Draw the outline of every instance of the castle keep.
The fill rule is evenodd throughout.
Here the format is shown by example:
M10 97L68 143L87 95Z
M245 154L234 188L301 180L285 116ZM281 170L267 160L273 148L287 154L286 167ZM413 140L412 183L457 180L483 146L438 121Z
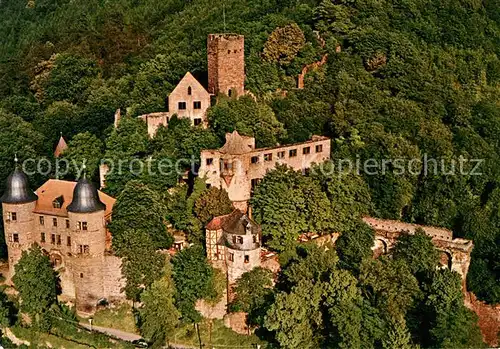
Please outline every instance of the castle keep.
M152 138L160 125L167 126L170 119L174 114L181 118L189 118L193 126L207 127L206 111L211 106L211 95L223 94L232 97L240 96L245 93L244 88L245 75L244 66L244 36L235 34L209 34L207 42L208 76L208 92L189 71L181 80L167 98L167 111L147 114L139 116L148 125L148 133Z
M124 298L121 289L124 284L121 274L121 260L110 253L111 238L106 226L111 217L111 212L115 199L97 190L93 184L84 177L77 182L50 179L34 192L30 190L27 176L16 166L15 170L8 178L5 192L1 199L2 203L4 227L9 257L9 278L13 276L15 271L14 267L21 257L23 251L29 249L32 244L37 243L49 256L53 266L59 273L62 291L61 296L69 300L74 300L78 311L85 313L92 313L99 300L104 298L111 300Z

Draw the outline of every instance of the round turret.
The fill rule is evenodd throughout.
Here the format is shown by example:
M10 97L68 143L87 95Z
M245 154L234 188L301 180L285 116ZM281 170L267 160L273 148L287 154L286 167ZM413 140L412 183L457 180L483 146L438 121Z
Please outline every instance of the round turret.
M7 177L6 187L5 191L3 195L0 199L1 202L5 204L20 204L32 202L37 200L37 195L30 189L29 184L28 178L24 172L16 165L14 172Z
M72 202L67 206L67 211L75 213L90 213L100 211L105 209L105 205L100 201L97 189L85 176L81 179L80 179L74 189Z

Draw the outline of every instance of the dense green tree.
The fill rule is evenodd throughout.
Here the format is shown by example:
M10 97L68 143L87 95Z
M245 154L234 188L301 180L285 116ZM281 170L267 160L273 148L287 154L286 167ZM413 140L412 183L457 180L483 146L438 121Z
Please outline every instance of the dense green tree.
M135 302L139 301L143 291L162 276L162 271L165 264L165 259L163 255L156 250L151 237L148 231L126 228L117 235L113 236L113 247L117 256L122 258L121 270L126 282L124 289L127 298Z
M55 59L54 64L44 85L44 101L67 101L71 103L76 103L84 101L87 94L89 93L88 89L93 79L97 77L99 71L95 62L91 60L82 57L66 54L61 54Z
M127 183L126 187L118 197L113 209L113 221L108 225L114 239L115 239L129 229L136 229L145 232L150 236L154 248L161 249L169 248L173 242L173 238L167 231L165 223L166 208L158 194L147 186L135 180ZM121 239L113 242L113 247L117 252L127 244L126 240Z
M14 158L16 153L20 164L29 159L37 160L38 156L43 154L44 144L44 137L38 132L28 123L19 118L0 109L0 149L3 149L0 153L0 175L3 179L0 183L0 188L3 193L6 178L14 170ZM26 169L32 171L36 172L36 168L29 163L26 163Z
M305 44L305 38L303 33L299 26L295 23L293 23L283 27L277 28L272 32L264 45L263 56L266 60L284 65L290 63Z
M236 295L229 308L233 311L241 311L249 313L248 318L248 322L251 324L261 324L264 316L269 305L272 304L273 296L272 286L273 288L272 272L267 269L259 267L245 273L237 280L235 289L234 290Z
M285 131L282 124L276 118L272 109L268 106L258 102L248 95L237 99L220 98L218 103L207 111L207 116L211 126L219 138L221 142L224 142L226 133L230 133L236 130L242 135L255 137L256 147L266 147L275 146L285 135Z
M95 180L98 176L99 166L103 150L103 142L89 132L81 133L72 138L68 143L68 148L64 151L63 156L64 159L68 160L70 172L72 176L78 175L82 165L85 164L87 176Z
M464 300L460 278L458 274L447 269L435 270L431 283L426 291L425 308L421 310L426 313L430 321L430 327L429 336L422 337L423 345L427 346L445 348L478 348L483 347L482 336L477 323L477 316L470 310L465 307Z
M202 317L195 308L195 303L198 299L209 298L214 292L213 285L214 271L206 259L203 248L199 245L195 245L187 248L176 254L172 260L173 268L173 277L176 289L176 295L175 297L177 309L181 312L183 318L188 321L199 322Z
M278 166L275 170L269 171L256 188L251 201L254 217L262 226L263 233L268 246L277 250L284 250L292 248L300 233L315 231L319 233L330 231L333 227L333 220L330 203L327 197L313 180L285 166Z
M427 235L422 229L417 229L414 234L404 234L399 237L395 246L391 252L395 260L403 260L408 266L413 274L417 275L428 272L432 272L437 267L439 260L439 254L432 241L432 237Z
M21 310L29 314L36 325L42 322L42 318L48 311L51 306L57 302L57 274L52 268L49 258L38 245L34 244L30 249L22 252L21 258L15 266L15 273L13 280L15 287L19 293L21 301Z
M200 221L203 226L207 224L214 217L223 215L231 213L234 209L227 193L225 190L214 187L210 187L210 188L203 192L199 198L195 201L194 210L196 216Z
M141 296L142 307L139 311L141 324L140 329L143 336L156 347L163 347L172 334L175 327L179 323L180 314L174 304L175 287L172 279L170 262L166 262L164 268L162 277L151 284L150 288L143 292Z
M342 231L340 237L336 240L335 247L341 263L340 264L341 266L355 271L359 270L360 265L363 259L371 257L373 254L372 247L374 243L375 232L368 225L357 219L357 224L351 228Z

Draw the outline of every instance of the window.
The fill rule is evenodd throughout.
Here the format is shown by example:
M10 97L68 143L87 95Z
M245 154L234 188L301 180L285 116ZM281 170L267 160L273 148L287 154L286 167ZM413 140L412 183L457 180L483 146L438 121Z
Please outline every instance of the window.
M206 165L209 166L213 164L213 158L207 158L206 161Z
M196 109L201 109L201 101L194 101L193 104L193 108Z
M78 250L79 254L89 254L89 245L78 245Z
M238 236L237 239L237 243L239 244L243 244L243 238L240 236Z
M284 159L285 157L285 151L281 151L277 153L278 160L279 159Z
M80 273L80 278L83 278L84 277L83 273Z
M13 236L13 242L18 243L19 243L19 235L18 233L14 233Z
M71 245L71 237L68 236L67 239L67 246L70 247Z
M264 161L272 161L272 153L267 153L269 154L264 154Z
M233 243L236 244L236 236L233 236L232 239Z
M233 262L234 260L234 253L229 253L228 256L228 260Z
M68 230L70 227L70 222L67 218L65 221L66 227Z
M17 213L15 212L8 212L7 215L7 220L10 221L17 221Z
M245 255L244 258L244 263L249 263L250 262L250 258L249 255Z
M51 234L51 244L53 244L54 245L56 241L56 237L55 234Z
M46 237L45 233L42 232L40 237L40 241L43 243L47 242L46 241Z
M232 89L229 89L228 92L228 97L231 97L232 95Z
M195 118L194 121L194 126L197 126L201 124L202 123L202 119L200 118Z
M323 145L316 145L315 149L316 153L319 153L323 151Z
M224 161L224 170L231 170L232 168L232 163L229 161Z
M56 227L57 227L57 218L53 218L52 220L53 222L53 226Z
M39 219L39 224L43 226L44 224L44 216L40 216Z
M186 108L186 102L178 102L178 109L181 110L185 110Z
M192 89L190 85L187 90L188 95L191 95L192 93Z
M86 231L87 229L87 222L83 221L79 221L78 223L77 221L77 228L78 230L82 230Z
M251 163L254 164L258 163L259 157L257 156L252 156L251 159Z
M289 150L289 157L296 157L297 155L297 149L293 149Z
M57 235L57 245L61 245L61 235Z
M310 147L304 147L303 150L303 154L305 155L310 154Z

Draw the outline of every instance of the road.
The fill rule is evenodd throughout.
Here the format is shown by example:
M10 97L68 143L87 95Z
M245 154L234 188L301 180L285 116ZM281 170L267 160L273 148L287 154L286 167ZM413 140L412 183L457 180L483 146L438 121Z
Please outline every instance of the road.
M89 324L81 322L79 325L89 330L103 333L113 337L119 339L130 342L142 338L141 336L134 333L131 333L111 328L96 326L90 326ZM171 344L171 348L176 349L194 349L199 347L188 346L181 344Z

